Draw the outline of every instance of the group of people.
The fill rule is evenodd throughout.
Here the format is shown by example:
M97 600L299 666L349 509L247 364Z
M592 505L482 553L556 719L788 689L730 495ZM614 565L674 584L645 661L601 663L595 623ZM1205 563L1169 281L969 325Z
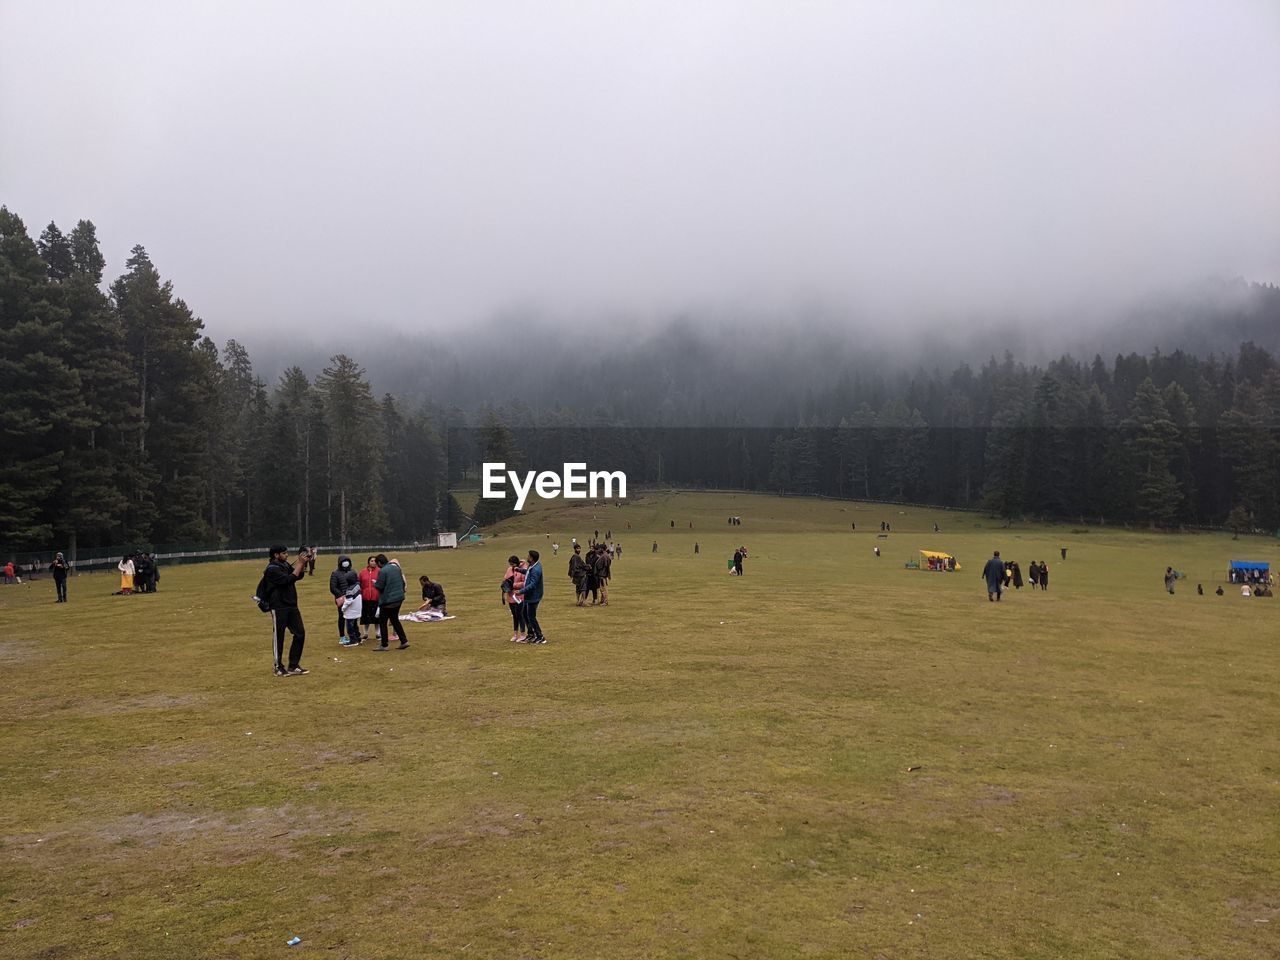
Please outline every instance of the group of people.
M614 554L612 549L606 543L592 541L584 557L581 546L575 540L568 566L568 576L574 585L577 606L584 606L589 595L591 600L590 606L608 606L608 586L611 579L611 566Z
M374 651L390 650L390 639L393 634L401 651L410 645L399 615L407 594L406 580L398 560L382 554L368 556L364 569L356 571L349 556L341 555L330 577L330 592L337 608L339 643L344 646L357 646L371 639L378 641ZM423 576L424 600L428 593L426 586L431 580ZM439 590L440 607L444 606L443 588Z
M1268 598L1274 596L1271 587L1272 577L1267 574L1255 580L1249 581L1243 580L1239 582L1242 597L1261 597ZM1167 592L1172 596L1175 592L1176 581L1182 576L1171 567L1167 567L1164 577L1164 585ZM1220 584L1214 592L1218 596L1225 596L1225 591ZM1197 583L1197 595L1204 595L1203 584Z
M22 568L12 560L8 560L3 567L4 582L8 585L22 585ZM31 569L31 573L34 573L34 564Z
M1043 561L1032 561L1028 571L1030 585L1033 590L1038 586L1042 590L1048 591L1049 571L1047 564ZM1004 561L1003 588L1007 590L1011 585L1014 589L1021 589L1025 584L1020 564L1015 561Z
M501 602L509 609L513 624L512 643L544 644L548 642L537 618L538 607L543 597L543 576L539 551L530 549L525 560L511 554L501 585ZM581 547L575 543L575 554Z
M62 552L58 552L48 568L54 580L56 591L56 603L67 603L67 580L72 570L72 566L66 559ZM23 581L23 567L10 559L2 568L4 583L21 585ZM31 563L27 570L28 579L34 579L39 568L36 563Z
M365 569L355 571L350 557L341 556L330 580L330 589L337 611L339 642L344 646L356 646L370 639L370 628L377 642L375 652L388 652L390 635L395 634L399 650L408 649L409 643L399 615L406 593L405 579L398 560L379 554L369 557ZM298 603L297 585L315 566L315 549L300 548L291 563L287 546L274 544L269 551L269 562L258 585L254 598L261 609L271 615L274 668L277 677L300 676L309 672L300 665L305 643L305 626ZM292 637L287 660L284 655L284 638L287 631Z
M120 589L115 595L129 596L135 593L157 593L160 572L155 557L149 553L138 553L124 556L117 564L117 568L120 573Z
M1232 567L1228 573L1228 580L1231 584L1268 585L1273 581L1268 570L1250 568L1246 569Z
M1019 590L1024 584L1020 566L1016 561L1003 561L997 549L986 563L980 576L986 582L989 601L1000 601L1003 593L1010 585ZM1030 584L1033 589L1038 586L1042 590L1048 590L1048 567L1044 561L1033 561L1030 565L1029 572Z

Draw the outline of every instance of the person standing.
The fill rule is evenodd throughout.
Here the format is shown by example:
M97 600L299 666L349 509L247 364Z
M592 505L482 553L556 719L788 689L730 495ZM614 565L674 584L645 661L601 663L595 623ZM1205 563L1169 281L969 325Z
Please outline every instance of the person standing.
M348 647L362 644L359 625L363 609L362 591L357 578L356 582L349 586L346 595L335 599L340 615L346 620L347 636L340 641L341 645Z
M1067 557L1067 547L1061 547L1060 550L1062 560L1065 561Z
M585 578L583 591L584 599L588 592L591 596L591 605L595 606L598 600L599 582L598 572L599 550L598 544L588 549L585 559Z
M1005 566L997 549L984 567L982 576L986 581L989 601L997 601L1001 600L1005 570Z
M583 606L586 598L586 592L587 566L581 555L581 546L575 543L573 555L569 558L568 575L574 584L577 606Z
M536 550L530 550L527 556L528 568L525 574L525 581L518 592L524 599L527 642L534 644L546 644L547 640L537 619L537 609L543 597L543 573L540 561L540 553Z
M385 644L385 635L379 636L378 619L379 594L376 585L378 570L375 556L368 556L366 567L359 572L358 576L361 589L362 604L361 619L361 639L366 642L369 638L369 629L373 629L375 637Z
M700 551L700 547L699 542L695 541L693 553L694 552L694 556L699 555Z
M314 577L316 557L318 553L318 546L312 545L308 552L309 559L308 564L308 573Z
M144 594L148 592L149 574L150 566L146 552L136 556L135 565L134 587L137 593Z
M56 602L61 603L67 602L67 589L66 584L69 571L69 566L62 552L58 552L50 568L55 583L57 598Z
M523 586L525 578L523 566L518 556L513 555L508 558L508 565L502 583L502 603L507 606L512 616L513 630L511 642L522 643L526 642L526 632L523 597L517 592Z
M608 606L608 584L611 577L611 556L607 548L602 544L599 549L595 571L599 586L601 606Z
M1037 561L1031 561L1029 568L1029 576L1031 588L1034 589L1039 586L1039 565Z
M733 574L739 577L743 576L743 566L744 554L740 546L735 552L733 556Z
M652 545L651 553L657 554L658 550L658 545L655 540Z
M269 550L270 561L264 572L260 591L265 591L272 622L274 666L276 677L299 676L309 673L300 664L305 642L305 627L298 603L296 585L305 575L310 556L305 549L299 551L296 561L291 566L288 560L288 548L282 545L274 545ZM283 642L286 628L292 635L287 667L283 658Z
M1039 575L1040 589L1047 592L1049 579L1049 570L1046 562L1042 560L1039 566Z
M354 645L360 642L358 622L345 616L343 604L352 587L361 586L358 572L353 569L352 562L348 556L340 555L335 570L331 573L329 588L338 608L337 617L338 641L344 645Z
M1176 576L1173 571L1172 567L1167 567L1163 580L1166 591L1171 595L1175 595Z
M399 611L405 598L406 590L404 577L397 560L388 560L384 554L379 554L376 558L379 570L375 585L379 593L379 626L381 637L381 644L375 648L375 652L386 652L389 648L388 625L394 626L399 645L397 649L403 650L409 647L407 637L399 618Z
M132 554L122 558L118 565L118 569L121 575L120 594L127 596L132 595L134 587L134 581L136 570Z

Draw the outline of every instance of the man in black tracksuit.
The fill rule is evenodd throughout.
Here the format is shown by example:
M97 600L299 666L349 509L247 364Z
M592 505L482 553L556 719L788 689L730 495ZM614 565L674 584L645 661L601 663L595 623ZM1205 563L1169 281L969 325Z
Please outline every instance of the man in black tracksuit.
M343 554L339 558L337 568L331 573L330 584L331 595L336 598L346 597L352 588L359 588L359 574L353 568L350 558ZM338 639L340 643L346 638L350 644L356 644L360 641L358 620L345 620L340 605L337 612L338 623Z
M300 662L305 640L305 629L297 598L296 583L304 577L309 556L306 551L300 551L296 562L291 566L288 562L288 551L286 546L273 546L270 550L271 561L265 570L263 578L273 625L273 649L276 677L305 675L309 672L301 667ZM283 641L286 627L292 635L288 666L283 662Z

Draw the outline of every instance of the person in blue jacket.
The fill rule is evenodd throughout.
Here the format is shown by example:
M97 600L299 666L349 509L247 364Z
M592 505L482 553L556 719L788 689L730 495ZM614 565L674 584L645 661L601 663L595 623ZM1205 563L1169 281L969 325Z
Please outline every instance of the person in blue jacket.
M986 581L989 601L1000 601L1002 594L1005 576L1005 564L1000 558L1000 551L995 551L993 557L989 559L984 567L982 575Z
M528 643L537 644L545 644L547 640L537 619L537 609L543 597L543 572L540 562L540 555L538 550L530 550L527 555L529 566L525 573L525 582L518 592L523 596Z

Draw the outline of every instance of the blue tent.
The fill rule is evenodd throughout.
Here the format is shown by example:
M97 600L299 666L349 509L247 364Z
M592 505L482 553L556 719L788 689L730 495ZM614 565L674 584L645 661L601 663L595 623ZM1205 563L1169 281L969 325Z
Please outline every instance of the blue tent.
M1269 563L1265 562L1231 560L1227 580L1232 583L1255 583L1266 582L1269 577Z

